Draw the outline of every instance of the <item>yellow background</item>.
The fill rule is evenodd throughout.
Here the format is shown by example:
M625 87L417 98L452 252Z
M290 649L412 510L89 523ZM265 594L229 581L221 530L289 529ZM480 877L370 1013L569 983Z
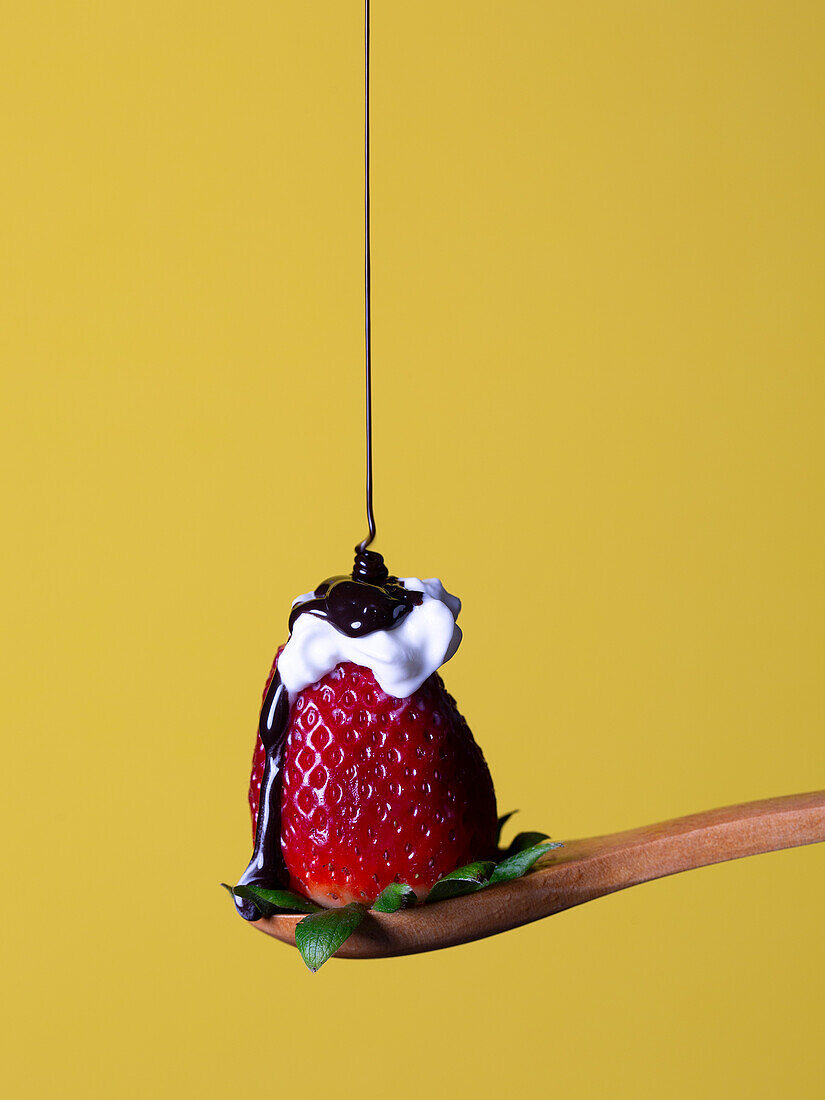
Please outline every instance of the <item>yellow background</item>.
M246 783L260 691L292 597L346 564L362 529L361 4L308 3L78 0L7 5L0 61L3 148L0 281L6 593L3 638L4 787L3 1086L10 1097L416 1096L821 1097L825 902L825 847L779 853L657 882L497 938L439 954L373 963L332 962L313 979L293 952L242 925L217 882L238 876L249 855ZM446 676L490 762L502 810L519 807L521 825L568 838L624 828L714 806L824 786L823 697L823 255L825 6L813 1L374 2L374 316L377 544L400 574L438 575L464 599L465 643Z

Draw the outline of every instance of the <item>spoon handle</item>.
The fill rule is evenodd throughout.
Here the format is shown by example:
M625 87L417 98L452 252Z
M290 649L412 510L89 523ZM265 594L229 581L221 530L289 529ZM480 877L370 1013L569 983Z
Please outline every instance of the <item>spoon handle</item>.
M493 935L637 884L703 866L757 854L825 841L825 790L726 807L615 834L566 842L541 860L534 871L520 879L485 889L478 893L389 915L371 913L338 953L340 957L364 958L406 954L442 948ZM259 929L293 944L296 917L275 917L257 922Z
M676 873L747 856L825 841L825 790L741 804L708 811L615 834L570 842L541 861L535 887L542 897L542 917L625 888Z

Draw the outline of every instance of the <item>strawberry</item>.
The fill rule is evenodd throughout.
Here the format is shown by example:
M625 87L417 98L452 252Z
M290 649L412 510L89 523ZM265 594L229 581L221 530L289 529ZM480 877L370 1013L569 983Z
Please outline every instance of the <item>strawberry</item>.
M344 662L296 697L291 706L284 748L281 799L281 847L292 887L328 908L355 902L369 905L390 882L407 882L421 901L441 876L474 860L491 858L495 854L497 821L495 795L489 770L468 726L436 673L408 698L400 699L384 694L369 669ZM254 754L249 799L255 829L265 753L259 737Z

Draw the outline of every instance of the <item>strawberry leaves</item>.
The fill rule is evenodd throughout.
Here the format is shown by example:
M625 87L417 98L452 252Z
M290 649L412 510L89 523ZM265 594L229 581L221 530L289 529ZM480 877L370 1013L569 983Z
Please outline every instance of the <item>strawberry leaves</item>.
M313 974L332 956L358 927L366 914L368 908L355 902L341 908L324 910L306 917L295 926L295 944L308 968Z
M541 832L529 831L518 833L509 846L506 851L506 855L510 856L516 853L537 845L544 841L549 840L548 834Z
M549 851L561 847L561 841L552 843L540 843L522 848L506 858L496 865L488 881L488 885L494 885L501 882L511 881L524 875L535 863L538 859Z
M287 890L266 888L252 885L241 885L233 887L223 883L221 885L233 896L252 903L264 918L277 914L312 913L319 911L320 907L306 897Z
M460 868L442 877L434 886L427 897L427 903L445 900L476 892L484 887L488 882L496 864L491 861L479 861Z
M426 899L427 903L445 900L477 892L483 888L516 879L527 873L544 854L563 845L559 842L550 842L547 833L535 831L526 831L517 834L506 849L499 848L499 863L480 861L458 869L443 877L434 886ZM499 817L497 840L499 844L503 828L517 810Z
M416 903L417 899L415 894L408 884L392 882L384 889L372 905L374 911L385 913L393 913L401 909L410 907Z
M367 912L367 906L352 903L341 908L318 911L299 921L295 928L295 943L308 969L314 973L333 956L354 931L358 928ZM392 913L415 904L416 896L409 884L391 883L378 897L372 907L375 912Z
M549 851L562 847L562 842L551 842L547 833L536 831L525 831L517 834L506 849L499 848L499 854L502 858L491 874L488 885L515 880L527 873L540 858ZM513 816L514 811L499 818L498 842L499 846L503 826Z
M560 842L550 843L546 834L538 832L525 832L518 835L511 844L504 859L498 863L480 861L458 869L443 877L435 884L427 898L427 903L445 900L477 892L485 887L520 878L547 852L562 846Z
M494 885L501 882L512 881L526 874L539 859L549 851L562 846L560 842L550 843L547 833L536 831L526 831L517 834L506 850L499 849L504 858L498 863L490 877L488 885ZM513 814L510 814L499 820L503 824ZM499 841L502 833L499 829Z

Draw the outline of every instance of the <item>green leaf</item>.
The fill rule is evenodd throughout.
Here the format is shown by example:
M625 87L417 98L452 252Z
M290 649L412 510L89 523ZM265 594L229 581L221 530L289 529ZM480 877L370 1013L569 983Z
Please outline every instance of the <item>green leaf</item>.
M499 845L503 828L510 818L514 816L519 811L512 811L503 815L498 818L498 826L497 831L496 844Z
M392 882L384 889L372 905L373 910L385 913L392 913L415 904L417 899L415 894L408 884Z
M506 854L508 857L519 852L533 847L543 841L550 839L547 833L535 831L518 833L507 849Z
M489 885L516 879L525 874L541 856L552 850L562 846L560 842L542 843L522 849L500 862L490 876Z
M233 889L223 884L236 897L252 902L258 909L263 917L268 917L278 913L313 913L318 911L320 907L305 897L287 890L266 888L253 885L239 885Z
M431 902L444 900L476 892L484 887L495 867L495 863L488 861L478 861L456 870L442 877L433 887L426 901Z
M296 925L295 934L296 945L305 963L311 972L315 973L340 947L359 926L367 911L365 906L353 902L344 907L320 911L304 918Z

